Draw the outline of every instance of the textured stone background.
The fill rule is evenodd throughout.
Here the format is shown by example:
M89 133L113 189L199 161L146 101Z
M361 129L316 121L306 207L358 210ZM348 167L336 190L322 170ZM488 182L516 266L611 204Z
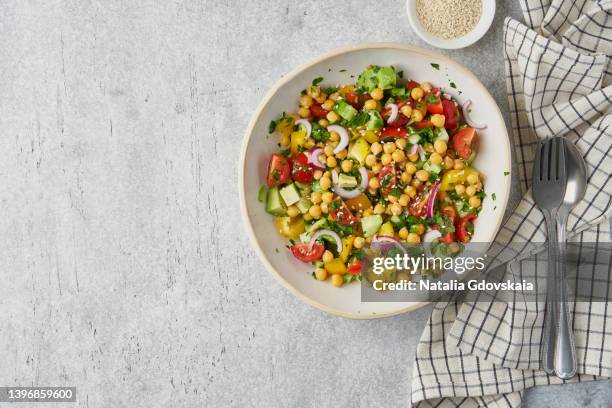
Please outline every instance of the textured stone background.
M206 1L6 1L0 2L0 267L3 283L0 287L0 385L76 385L80 407L224 406L245 407L408 407L414 348L431 309L379 321L351 321L326 315L299 302L271 278L256 258L242 230L237 193L237 158L245 124L262 96L281 74L329 49L365 41L396 41L423 45L409 28L402 1ZM477 73L506 110L501 41L503 15L520 16L516 2L501 3L492 30L475 47L447 53ZM527 407L605 406L611 400L610 382L537 389L527 393Z

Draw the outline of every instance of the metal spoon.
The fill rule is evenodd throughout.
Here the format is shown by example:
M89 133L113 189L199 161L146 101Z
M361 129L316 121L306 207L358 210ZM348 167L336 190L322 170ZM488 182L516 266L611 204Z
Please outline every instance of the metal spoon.
M568 215L573 208L584 198L587 186L587 179L586 164L580 152L573 143L565 138L564 143L566 151L566 165L567 183L565 195L563 201L557 212L557 235L559 246L558 271L558 308L557 331L554 363L555 371L558 377L564 379L572 378L576 373L577 365L573 331L572 330L567 302L566 288L566 232Z

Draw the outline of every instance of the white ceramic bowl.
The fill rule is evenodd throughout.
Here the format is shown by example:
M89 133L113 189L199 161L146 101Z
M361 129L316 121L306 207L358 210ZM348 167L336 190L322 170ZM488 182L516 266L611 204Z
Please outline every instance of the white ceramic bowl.
M245 134L239 165L239 186L242 215L249 235L256 252L269 271L287 288L300 299L324 311L349 318L374 318L394 315L418 308L426 304L422 302L397 302L361 303L360 298L360 284L354 283L337 288L326 282L318 282L311 277L312 266L297 261L286 248L288 242L277 233L271 216L265 212L263 203L259 202L257 197L259 188L265 181L268 161L271 154L277 150L277 136L268 136L268 124L283 112L296 110L301 90L310 85L313 78L324 77L322 84L344 84L356 81L356 77L368 64L391 65L404 72L404 78L411 78L421 82L427 81L448 90L449 79L456 82L462 93L461 99L469 98L473 101L472 116L475 120L487 123L488 128L480 133L480 146L475 166L486 175L485 188L490 197L494 192L497 200L485 199L482 210L475 226L474 242L491 242L501 223L509 195L510 175L504 175L504 171L510 171L510 146L507 131L500 111L492 97L475 76L459 64L438 53L412 46L386 43L377 43L354 46L330 52L296 69L283 77L267 94L253 115ZM439 70L433 69L432 64L439 64Z
M470 32L463 36L455 39L445 39L435 36L425 29L417 15L416 8L416 0L407 0L406 4L406 8L409 21L413 29L421 39L436 47L444 49L457 49L466 47L474 43L484 36L490 27L494 18L495 12L495 0L482 0L482 10L481 17L477 24Z

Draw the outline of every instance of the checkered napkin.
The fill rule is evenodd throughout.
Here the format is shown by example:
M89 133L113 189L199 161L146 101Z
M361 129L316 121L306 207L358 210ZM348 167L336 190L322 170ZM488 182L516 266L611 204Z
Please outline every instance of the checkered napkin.
M573 211L568 222L568 239L579 246L589 242L609 249L611 238L610 222L612 193L610 178L612 164L612 1L566 0L520 0L528 26L509 18L505 22L504 37L506 76L518 176L524 197L501 229L492 247L494 257L503 274L511 279L526 273L538 274L537 262L522 256L520 248L539 246L541 250L547 237L543 216L535 205L529 189L536 142L545 137L563 135L576 144L587 163L588 185L585 199ZM437 303L417 348L412 385L412 401L415 406L520 407L523 389L538 385L564 382L546 374L540 368L540 345L542 337L544 300L528 302L519 293L507 299L489 294L493 301L470 301L457 297ZM574 301L569 305L573 319L579 373L571 382L612 377L612 305L605 301ZM608 267L596 283L612 295L611 257L603 261Z

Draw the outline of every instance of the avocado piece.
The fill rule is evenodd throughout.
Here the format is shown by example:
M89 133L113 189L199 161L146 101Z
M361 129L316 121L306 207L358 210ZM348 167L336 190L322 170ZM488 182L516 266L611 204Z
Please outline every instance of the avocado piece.
M383 222L382 216L378 214L375 215L367 216L361 219L362 228L365 239L366 238L373 236L378 230L381 226Z
M322 218L321 218L305 228L308 233L311 233L322 227L326 222L326 220Z
M356 109L344 100L339 99L334 106L333 110L344 119L349 121L355 117L358 113Z
M312 191L312 185L309 183L301 183L296 181L294 183L298 189L301 196L304 197L309 195Z
M396 79L397 75L394 66L388 66L386 67L382 67L378 70L377 77L378 83L378 87L382 89L390 89L396 86Z
M353 188L357 186L357 180L355 177L344 174L340 174L338 180L338 186L342 188Z
M377 73L380 67L374 66L368 68L361 73L358 78L357 84L360 89L366 92L370 92L376 88L378 84L378 78Z
M293 183L280 189L280 194L286 206L292 205L299 201L301 197L297 187Z
M365 162L365 159L370 152L370 145L363 137L356 140L349 148L348 157L357 160L362 166Z
M296 205L302 214L305 214L313 204L311 200L310 199L306 197L302 197L297 203Z
M366 124L367 129L370 130L376 130L382 128L384 125L383 120L380 114L376 111L370 111L368 112L369 116L369 120Z
M278 216L282 216L286 215L286 206L280 194L278 187L270 187L268 190L266 200L266 212L270 213L270 214Z

